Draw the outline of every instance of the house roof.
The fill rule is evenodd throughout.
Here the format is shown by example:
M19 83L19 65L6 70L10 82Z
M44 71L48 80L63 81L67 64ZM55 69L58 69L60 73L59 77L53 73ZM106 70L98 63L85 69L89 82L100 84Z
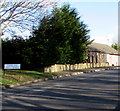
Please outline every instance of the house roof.
M118 51L111 47L105 44L97 43L90 43L92 44L88 45L88 50L91 51L96 51L105 53L114 54L118 54Z

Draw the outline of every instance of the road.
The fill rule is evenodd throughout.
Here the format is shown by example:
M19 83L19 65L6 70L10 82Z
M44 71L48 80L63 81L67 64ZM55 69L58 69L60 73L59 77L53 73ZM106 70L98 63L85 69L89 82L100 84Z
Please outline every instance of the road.
M117 105L118 99L118 76L120 69L113 69L115 70L110 70L97 72L93 72L84 74L67 77L62 78L58 79L45 81L43 82L35 83L10 89L3 90L3 110L8 109L19 109L24 110L29 109L33 110L38 109L48 109L53 111L55 109L60 109L58 110L65 109L80 109L84 110L89 111L105 110L106 111L110 109L114 109Z

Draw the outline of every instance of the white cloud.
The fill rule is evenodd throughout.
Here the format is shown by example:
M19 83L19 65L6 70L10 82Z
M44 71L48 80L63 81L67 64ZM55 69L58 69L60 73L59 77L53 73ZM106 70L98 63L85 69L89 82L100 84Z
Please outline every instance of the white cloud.
M107 34L109 35L105 35L99 36L91 37L91 41L93 39L95 39L94 42L105 44L110 45L110 46L115 43L118 43L118 36L113 34Z

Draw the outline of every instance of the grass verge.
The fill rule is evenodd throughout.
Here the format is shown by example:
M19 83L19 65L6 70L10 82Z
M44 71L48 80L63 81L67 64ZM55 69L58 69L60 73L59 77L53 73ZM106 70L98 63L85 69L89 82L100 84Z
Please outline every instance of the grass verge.
M9 70L5 71L5 73L4 75L3 70L0 74L0 85L4 86L7 85L12 85L17 83L21 83L29 81L32 81L38 79L50 78L54 76L57 76L59 74L45 73L36 71L22 70Z

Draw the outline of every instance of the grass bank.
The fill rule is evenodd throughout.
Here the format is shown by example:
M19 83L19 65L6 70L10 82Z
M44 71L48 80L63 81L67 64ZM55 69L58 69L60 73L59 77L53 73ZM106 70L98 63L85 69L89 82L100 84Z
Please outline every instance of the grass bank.
M5 86L6 85L10 85L18 83L24 83L22 82L32 81L38 79L50 78L51 77L56 76L59 74L45 73L36 71L22 70L7 70L6 72L5 70L5 75L3 71L0 72L0 85Z

